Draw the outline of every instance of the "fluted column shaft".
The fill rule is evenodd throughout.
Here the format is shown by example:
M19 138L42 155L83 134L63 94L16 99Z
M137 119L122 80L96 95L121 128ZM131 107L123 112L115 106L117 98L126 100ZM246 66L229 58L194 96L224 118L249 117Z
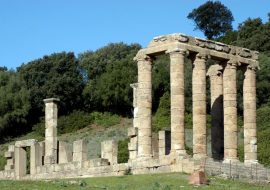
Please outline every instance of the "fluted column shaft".
M225 67L223 75L223 90L224 98L223 102L224 106L224 162L236 161L238 160L237 155L237 148L238 144L237 135L237 87L236 80L237 62L232 60L231 60L229 61L228 61Z
M192 85L192 89L193 111L193 156L195 159L199 159L207 156L206 134L206 56L204 55L197 54L193 64Z
M177 153L184 154L186 153L185 148L185 141L184 118L185 107L184 98L184 69L185 51L181 49L173 49L166 52L170 54L170 77L171 99L171 152L175 152Z
M138 78L137 101L137 113L138 135L138 154L137 152L138 157L148 157L152 155L152 72L152 61L149 56L143 55L137 55L135 59L137 60L138 70Z
M244 151L245 163L257 163L257 139L256 118L256 68L250 67L252 66L247 66L245 72L244 77L245 75L243 86L243 93L244 115Z
M212 157L215 159L221 159L223 158L224 148L224 140L223 119L223 79L222 70L223 70L222 66L216 64L211 66L210 67L207 73L210 79L211 99L211 126L212 124L211 131L211 139Z

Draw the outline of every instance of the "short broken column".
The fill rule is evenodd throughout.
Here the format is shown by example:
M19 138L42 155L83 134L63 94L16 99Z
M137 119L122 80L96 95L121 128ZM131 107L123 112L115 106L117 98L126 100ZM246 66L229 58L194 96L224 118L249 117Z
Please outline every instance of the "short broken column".
M167 130L163 131L159 131L159 140L158 138L159 144L159 156L169 155L171 150L171 131Z
M107 141L103 141L101 144L101 158L108 159L108 161L109 161L111 165L117 164L118 162L118 145L117 141L113 140L109 140Z
M57 126L58 112L58 108L57 104L60 100L56 98L52 98L48 99L44 99L45 107L45 153L44 164L46 165L53 164L57 163Z
M226 65L223 74L223 93L224 115L224 162L234 162L238 161L237 154L237 148L238 144L237 135L237 92L236 77L237 65L237 61L233 60L229 60Z
M59 141L59 157L58 162L59 164L64 163L72 162L72 144L68 143L69 142Z
M128 130L128 137L130 138L130 142L128 143L129 157L129 161L131 161L135 159L136 159L137 155L137 135L138 131L137 133L137 128L133 127L129 127Z
M207 56L200 53L198 54L197 54L195 59L193 63L192 82L192 89L193 111L193 156L196 160L197 159L203 158L207 156L207 152L206 131L206 62Z
M251 164L258 163L257 156L257 137L256 116L256 70L257 68L253 66L246 66L244 76L245 76L243 86L243 94L244 116L244 160L245 164Z
M14 168L15 160L15 156L14 154L15 150L15 146L13 145L9 145L8 147L8 151L4 153L6 154L4 156L7 160L7 164L6 162L5 169L6 171L13 170Z
M40 145L37 141L33 143L30 147L30 173L31 175L36 174L36 170L37 166L41 166L42 164L42 159L40 151Z
M223 113L223 76L222 74L223 68L221 65L215 64L216 65L211 65L209 69L208 68L207 77L208 75L210 79L211 97L211 118L212 116L211 123L212 127L211 128L211 139L212 157L219 160L223 159L224 149L224 144Z
M185 94L184 93L184 63L186 51L182 49L177 48L177 49L168 50L167 52L170 56L170 72L171 104L171 151L174 152L182 154L186 154L185 145L185 140L184 119L185 107L184 98Z
M22 147L15 146L15 174L17 178L19 178L25 176L27 172L27 165L26 167L27 161L26 163L27 156L26 149Z
M88 150L87 146L88 142L85 140L77 140L79 141L74 141L73 144L73 161L75 162L79 162L86 161L88 157Z
M152 59L148 56L139 52L134 59L135 60L137 61L138 69L138 79L137 100L137 104L138 110L137 114L138 128L138 154L137 152L138 157L151 157L152 155Z

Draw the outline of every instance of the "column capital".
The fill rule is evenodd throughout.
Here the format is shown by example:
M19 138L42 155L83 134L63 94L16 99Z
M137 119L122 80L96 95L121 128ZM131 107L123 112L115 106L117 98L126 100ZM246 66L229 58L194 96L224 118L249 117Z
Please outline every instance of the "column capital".
M130 87L134 89L138 88L138 83L134 83L130 84Z
M238 65L238 61L233 59L229 59L231 60L228 60L227 64L232 67L235 67L235 69Z
M133 60L138 62L139 61L147 61L152 62L152 58L149 56L143 53L139 52L137 54L133 59Z
M210 55L205 53L197 53L195 58L198 59L196 58L200 59L204 59L205 61L210 58Z
M216 65L211 65L208 70L206 75L210 77L216 76L220 76L222 74L223 68L221 65L215 64Z
M164 53L172 55L176 54L180 54L184 56L187 55L188 55L189 52L185 49L177 48L173 48L175 49L169 49Z
M47 98L49 99L45 99L43 100L45 104L48 103L56 103L60 102L60 99L58 98Z
M257 66L250 64L246 66L246 69L252 71L256 72L259 68Z

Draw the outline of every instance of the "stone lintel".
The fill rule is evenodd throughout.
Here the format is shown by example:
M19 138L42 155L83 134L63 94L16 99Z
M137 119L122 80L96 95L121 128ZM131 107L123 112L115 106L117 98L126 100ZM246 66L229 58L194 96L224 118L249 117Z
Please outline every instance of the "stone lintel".
M56 103L60 102L60 99L58 98L47 98L49 99L45 99L43 100L45 104L48 103Z
M34 139L27 139L29 140L16 141L15 143L15 147L29 147L37 143L38 141Z
M238 54L233 53L229 53L218 51L214 51L216 50L201 47L194 44L182 43L175 41L174 41L167 43L163 43L159 45L155 46L148 46L147 48L143 49L140 50L140 54L144 54L153 57L164 54L169 50L178 48L188 50L189 54L196 53L206 54L210 56L213 60L223 61L230 60L236 60L239 64L240 65L252 65L259 68L259 64L257 60L253 56L251 57L243 57L238 55Z
M202 49L211 50L211 52L222 53L235 56L236 57L246 58L256 60L258 60L258 54L260 54L256 51L253 51L245 48L229 45L222 43L214 41L198 38L179 33L174 33L176 34L172 34L164 35L156 37L149 43L148 48L157 47L164 45L171 44L176 42L182 44L190 45L194 47L194 48L198 48Z

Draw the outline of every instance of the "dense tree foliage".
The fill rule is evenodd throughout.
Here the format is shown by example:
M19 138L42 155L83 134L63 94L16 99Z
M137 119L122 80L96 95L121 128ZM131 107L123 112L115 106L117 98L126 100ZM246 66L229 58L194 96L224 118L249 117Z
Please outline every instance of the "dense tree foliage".
M79 60L88 75L87 80L88 82L83 92L84 104L85 108L89 111L97 110L102 111L109 111L126 115L131 115L132 101L132 90L129 84L136 82L137 71L137 67L133 59L140 48L140 45L136 44L127 45L122 43L118 43L114 44L110 44L94 52L86 52L79 55Z
M198 29L202 31L208 39L212 39L218 37L226 32L230 30L232 30L232 22L234 19L232 14L230 10L224 5L219 1L207 1L207 2L195 9L193 9L193 11L188 14L187 18L193 20L196 26L195 30L196 29Z
M29 112L30 106L30 93L25 87L24 81L21 79L20 75L10 71L6 71L6 69L2 70L4 71L0 71L0 137L2 140L3 136L15 136L19 135L24 132L28 130L27 121L27 117Z
M75 109L80 108L82 100L81 96L84 86L78 62L76 58L73 53L66 53L64 52L62 53L53 54L49 56L45 56L41 59L35 60L21 66L18 71L24 81L25 81L26 87L30 92L30 98L31 108L30 112L33 119L36 119L43 115L42 111L44 106L43 99L53 97L61 99L60 113L68 113Z

